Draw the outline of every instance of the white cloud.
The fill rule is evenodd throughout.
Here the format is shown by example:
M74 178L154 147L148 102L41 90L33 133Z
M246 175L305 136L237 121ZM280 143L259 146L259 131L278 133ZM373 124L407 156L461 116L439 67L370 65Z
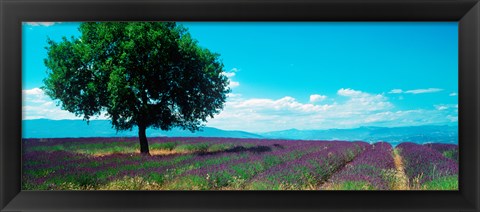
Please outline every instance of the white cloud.
M337 91L337 93L338 95L350 97L354 97L362 95L362 92L361 91L357 91L349 88L346 89L342 88Z
M434 107L436 110L443 111L450 111L456 113L458 113L458 104L440 104L438 105L434 105Z
M60 22L25 22L26 25L33 26L44 26L48 27L58 23L62 23Z
M240 70L236 68L232 68L230 71L226 72L222 72L222 74L228 78L229 82L229 86L230 88L234 88L240 86L240 83L237 81L232 80L232 78L236 76L236 72L237 72Z
M396 94L403 93L403 90L401 89L394 89L392 90L388 93Z
M43 90L42 90L39 88L34 88L32 89L26 90L22 90L22 93L25 95L43 95Z
M458 122L458 116L447 115L447 119L451 120L449 121L452 122Z
M445 110L449 108L448 106L442 105L437 105L434 107L438 110Z
M453 92L448 95L450 96L457 96L457 93Z
M222 74L229 78L234 77L235 76L235 72L222 72Z
M439 92L443 90L444 89L434 88L428 88L426 89L418 89L405 91L405 93L418 94L426 93L430 93Z
M327 110L332 106L325 105L302 104L292 97L287 96L276 100L268 99L254 99L242 100L235 102L231 105L232 108L241 109L253 109L254 111L267 112L273 112L277 114L281 111L287 112L292 112L307 113L323 111Z
M234 88L239 86L240 84L240 83L236 81L231 81L230 79L229 86L230 88Z
M351 97L343 104L339 106L345 111L374 111L390 109L393 107L393 104L389 102L387 98L381 94L372 94L348 88L346 89L342 88L337 91L338 95L342 96Z
M328 96L332 103L326 104L314 104L311 102L303 103L290 96L286 96L277 99L259 98L254 98L248 99L237 96L228 99L222 112L213 118L208 120L207 126L215 127L227 130L241 130L253 132L263 132L295 128L304 130L313 129L348 128L352 128L362 126L384 126L391 127L433 124L454 122L459 110L453 105L436 105L433 109L401 110L395 110L395 106L382 94L374 94L348 88L342 88L337 91L337 97Z
M238 98L242 96L241 94L233 93L228 93L226 96L229 98Z
M381 120L381 116L368 116L377 113L381 113L394 107L382 94L372 94L347 88L336 91L339 96L349 98L342 102L338 102L333 99L333 103L329 104L323 104L303 103L291 96L287 96L277 99L258 98L246 99L241 98L229 99L226 104L223 111L212 119L208 119L207 126L216 127L228 130L242 130L254 132L281 130L293 128L302 129L346 128L356 126Z
M41 118L57 120L64 119L82 119L82 117L77 117L73 114L67 111L62 110L60 106L57 106L56 102L52 100L39 88L30 89L22 90L23 101L22 104L22 115L24 120L33 119L39 119ZM98 117L92 117L92 119L106 119L105 113Z
M34 88L32 89L22 90L22 94L24 98L24 103L31 103L42 104L49 101L49 100L42 90L39 88Z
M389 92L391 94L399 94L403 93L416 94L431 93L443 91L443 89L437 88L429 88L425 89L417 89L404 91L401 89L394 89Z
M207 126L217 127L222 129L233 130L244 130L253 132L284 129L290 127L305 128L309 126L313 120L318 121L319 117L313 117L315 114L330 110L334 106L329 104L322 105L304 104L299 102L293 97L286 96L279 99L259 99L261 98L246 99L238 98L227 101L224 110L214 118L208 120Z
M319 102L324 100L328 97L324 95L315 94L311 94L313 95L310 95L310 102L314 103L315 102Z

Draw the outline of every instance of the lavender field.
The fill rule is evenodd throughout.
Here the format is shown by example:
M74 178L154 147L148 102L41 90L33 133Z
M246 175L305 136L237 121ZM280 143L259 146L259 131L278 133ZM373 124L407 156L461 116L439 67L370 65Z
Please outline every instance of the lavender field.
M402 143L394 147L385 141L371 144L364 142L294 140L216 138L158 137L149 139L151 156L140 155L137 138L75 138L53 139L23 139L23 169L22 190L29 190L458 190L458 145L436 143L423 145L411 143Z

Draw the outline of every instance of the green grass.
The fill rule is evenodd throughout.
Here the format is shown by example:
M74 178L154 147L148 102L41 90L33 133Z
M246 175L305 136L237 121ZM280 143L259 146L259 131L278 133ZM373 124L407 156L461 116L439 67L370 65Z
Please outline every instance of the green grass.
M335 190L375 190L375 187L371 185L367 182L359 181L347 181L343 182L334 186L335 188Z
M103 154L126 153L131 153L135 152L139 149L139 145L137 143L115 142L110 142L106 143L68 143L50 146L36 146L25 149L28 151L43 151L47 152L58 151L66 151L84 154L88 154L92 155L99 154Z
M179 179L165 186L166 189L171 190L207 190L211 187L208 179L207 178L203 178L196 175L190 175Z
M169 178L172 178L182 174L187 171L207 166L215 165L242 158L243 156L226 156L222 157L209 159L202 161L196 161L192 163L184 165L185 166L179 167L174 168L176 169L171 170L169 174Z
M459 150L450 150L448 151L443 152L443 155L446 157L457 161L459 159L455 156L458 155L457 151Z
M424 189L429 190L458 190L458 176L456 175L452 175L454 176L448 176L440 178L427 182L426 181L423 185Z
M208 152L218 152L227 150L235 147L235 145L233 144L214 144L208 147Z
M198 152L196 151L202 152L206 152L208 149L210 145L207 143L199 143L197 144L185 144L179 145L174 148L175 151L182 152Z
M34 177L45 177L47 176L55 170L54 168L44 168L46 169L29 170L23 170L24 174L27 175Z
M163 143L153 143L149 145L151 146L149 146L151 150L167 150L172 151L170 150L176 149L174 148L178 145L177 144L176 142L167 142Z
M260 181L255 181L257 182L252 182L247 188L247 189L252 190L280 190L281 187L278 185L272 185L272 184Z

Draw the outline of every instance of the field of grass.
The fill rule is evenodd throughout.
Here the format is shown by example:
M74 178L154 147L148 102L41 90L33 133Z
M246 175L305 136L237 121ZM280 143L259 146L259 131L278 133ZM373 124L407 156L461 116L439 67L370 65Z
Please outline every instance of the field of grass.
M371 144L364 142L275 140L223 138L188 138L177 137L173 138L149 138L151 156L140 155L137 138L77 138L55 139L23 139L22 144L23 156L22 190L458 190L458 146L447 144L425 144L403 143L393 148L390 144L383 142Z

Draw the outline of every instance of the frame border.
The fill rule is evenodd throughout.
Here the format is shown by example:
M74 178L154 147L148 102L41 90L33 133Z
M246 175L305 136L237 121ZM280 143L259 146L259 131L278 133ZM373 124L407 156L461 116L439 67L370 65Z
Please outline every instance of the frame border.
M108 0L0 0L0 69L0 211L119 211L205 211L310 211L314 210L335 211L431 211L480 211L480 151L479 146L480 94L480 3L476 0L409 0L405 1L391 0L337 0L198 0L122 0L118 1ZM327 191L166 191L20 191L21 166L21 104L21 21L152 21L156 20L170 21L454 21L459 23L459 137L460 159L459 191Z

